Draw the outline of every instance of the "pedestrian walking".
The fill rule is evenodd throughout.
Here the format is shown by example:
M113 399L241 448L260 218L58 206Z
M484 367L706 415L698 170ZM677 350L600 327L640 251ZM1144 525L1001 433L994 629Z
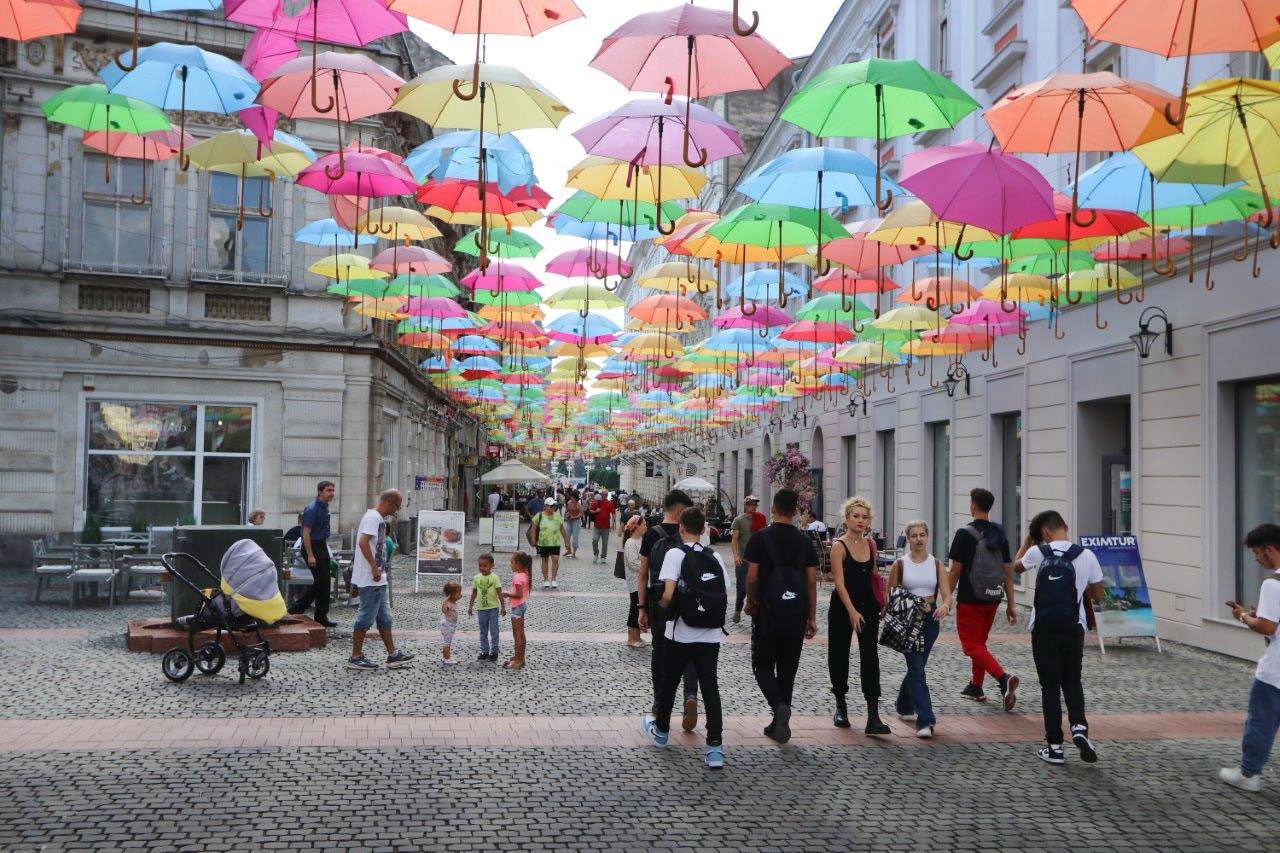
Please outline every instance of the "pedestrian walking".
M639 648L643 646L639 618L639 594L637 588L641 560L640 551L643 539L649 528L644 516L638 513L632 515L623 530L623 551L624 573L629 592L629 607L627 619L628 638L627 645L631 648Z
M990 511L996 501L991 491L976 487L970 493L971 522L956 531L949 549L949 582L956 599L956 628L964 654L971 659L971 678L960 695L978 702L986 701L983 684L987 674L995 679L1000 688L1004 710L1012 712L1016 703L1016 691L1020 681L1018 676L1006 672L987 647L987 641L1002 599L1006 602L1007 624L1016 625L1018 620L1014 596L1014 576L1008 540L1002 526L990 520Z
M486 553L480 555L477 561L478 573L473 577L468 616L478 615L481 651L477 658L478 661L497 661L500 651L500 615L506 616L506 604L501 595L502 584L497 575L493 573L494 561L492 554Z
M1218 776L1226 783L1246 791L1257 792L1261 787L1260 774L1268 761L1280 724L1280 644L1277 640L1277 627L1280 623L1280 525L1264 523L1251 530L1245 537L1244 545L1249 548L1260 567L1273 573L1261 583L1257 607L1248 609L1234 601L1227 603L1234 617L1252 631L1266 638L1266 647L1257 665L1251 689L1242 743L1242 759L1239 767L1222 768Z
M671 611L673 618L665 624L666 652L662 677L653 712L644 718L644 729L656 746L666 746L677 686L690 666L694 668L702 693L706 716L706 763L712 770L724 767L721 703L718 686L718 657L728 601L727 574L720 555L698 543L706 524L703 511L692 506L682 512L679 524L680 545L666 550L658 577L664 586L659 606Z
M561 550L567 538L567 533L562 516L557 511L557 503L555 498L549 497L544 500L542 511L532 519L528 534L530 543L535 547L540 558L543 589L558 588L558 574Z
M851 497L842 505L845 531L831 546L831 563L834 588L829 604L828 668L837 707L833 717L834 726L850 728L847 706L849 659L853 637L857 636L861 688L867 707L867 720L864 732L869 735L887 735L892 732L879 716L881 689L878 650L878 630L883 603L877 593L879 581L875 543L868 534L873 516L872 505L863 497Z
M1035 572L1036 584L1030 623L1033 657L1041 687L1046 744L1036 755L1042 760L1058 766L1066 762L1063 750L1062 703L1065 698L1072 739L1085 763L1095 763L1098 756L1089 736L1082 679L1084 640L1087 624L1083 600L1086 595L1094 601L1101 601L1103 591L1101 567L1092 551L1070 541L1068 527L1061 514L1053 509L1037 513L1030 522L1028 534L1016 556L1021 570Z
M566 502L564 517L567 539L567 544L570 556L575 556L579 546L580 533L583 521L583 509L581 501L577 492L570 492Z
M495 516L501 502L501 497L499 489L493 488L488 496L487 500L488 516L491 517Z
M779 743L787 743L791 737L790 722L794 685L804 641L816 634L817 555L810 538L793 524L798 502L797 492L781 488L774 496L772 504L772 524L750 537L744 556L747 563L745 611L752 616L751 655L753 673L772 714L772 720L763 733Z
M532 556L523 551L518 551L511 555L510 566L512 573L512 587L510 591L504 591L500 593L510 608L513 643L513 656L503 664L505 669L521 669L525 666L526 647L525 616L532 583Z
M643 537L640 548L640 568L636 583L639 627L651 632L651 677L656 705L666 651L666 630L668 615L661 603L664 586L659 577L663 561L668 550L681 545L679 522L684 511L694 505L691 499L683 490L672 490L664 497L664 515L659 523L651 525ZM684 672L682 729L690 732L696 727L698 711L696 671L691 664Z
M392 633L392 619L389 605L387 576L384 570L386 550L388 517L393 517L403 504L403 494L393 489L382 493L376 506L365 512L357 529L357 539L353 562L352 582L361 590L359 609L354 623L352 653L347 662L347 668L366 671L378 670L378 665L369 660L362 651L368 628L376 626L387 652L386 665L390 670L410 665L413 655L396 649Z
M740 622L747 590L747 570L746 551L755 529L755 519L759 504L759 497L749 494L744 497L743 512L732 520L730 544L735 567L735 605L733 619L735 624Z
M457 628L458 620L457 603L462 595L462 585L456 581L449 581L444 584L443 591L443 601L441 607L441 618L439 623L442 639L442 658L444 667L456 665L457 661L452 655L452 642Z
M914 723L919 738L932 738L936 720L925 672L930 653L940 633L940 623L952 610L952 598L945 568L940 560L928 553L929 531L926 521L916 520L908 523L905 529L908 551L892 565L888 584L890 588L901 587L920 599L925 610L923 626L923 650L916 652L903 652L908 670L897 693L896 710L900 718Z
M593 525L593 535L592 540L593 562L602 563L607 563L609 541L617 506L611 501L606 493L602 493L593 504L591 520Z
M331 534L329 506L335 495L336 487L331 481L318 482L315 498L305 509L302 515L300 540L307 565L313 576L312 585L303 592L290 612L296 614L301 614L314 605L314 620L325 627L333 627L337 624L328 618L331 592L331 558L327 543Z

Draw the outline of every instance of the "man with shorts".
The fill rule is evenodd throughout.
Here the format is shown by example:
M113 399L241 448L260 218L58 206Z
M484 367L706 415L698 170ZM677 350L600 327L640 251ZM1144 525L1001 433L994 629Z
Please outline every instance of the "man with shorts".
M367 630L375 624L387 651L386 665L390 670L410 665L413 655L397 650L392 637L392 620L389 606L387 577L383 569L386 556L387 518L396 515L403 503L403 495L397 490L393 489L382 493L376 506L366 511L359 524L353 564L352 582L361 590L359 610L353 627L353 650L346 667L354 670L369 671L378 670L378 665L367 659L362 650Z

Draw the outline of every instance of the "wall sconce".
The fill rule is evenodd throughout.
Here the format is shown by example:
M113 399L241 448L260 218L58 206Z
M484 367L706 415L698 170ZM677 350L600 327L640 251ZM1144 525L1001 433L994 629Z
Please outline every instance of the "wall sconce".
M951 365L943 384L949 397L954 397L959 383L963 380L965 394L970 395L970 375L968 371L962 363L956 362Z
M847 411L850 416L855 416L860 403L863 417L867 417L867 397L859 391L851 396L846 407Z
M1150 306L1144 310L1139 319L1139 331L1130 336L1138 352L1140 358L1145 359L1149 357L1152 347L1159 336L1163 334L1165 338L1165 351L1168 356L1173 356L1172 339L1173 328L1164 310L1157 306ZM1161 320L1164 324L1163 332L1153 331L1149 328L1152 319Z

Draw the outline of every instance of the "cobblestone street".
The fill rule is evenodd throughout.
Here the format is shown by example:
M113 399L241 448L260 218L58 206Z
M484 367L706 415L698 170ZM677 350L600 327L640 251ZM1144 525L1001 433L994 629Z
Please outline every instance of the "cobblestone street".
M336 607L329 645L321 651L275 655L267 678L239 686L232 669L172 685L160 673L160 656L125 651L125 620L163 615L160 599L139 594L125 607L70 609L61 589L37 606L27 603L27 573L6 570L0 600L0 844L4 850L152 848L182 850L309 849L909 849L1274 850L1278 788L1247 796L1216 781L1216 770L1235 761L1252 665L1169 643L1161 655L1145 640L1086 651L1085 682L1100 764L1049 767L1033 757L1041 736L1038 692L1025 625L1001 628L992 651L1024 680L1016 715L959 698L969 669L949 623L928 665L939 722L937 739L923 742L882 703L895 735L879 740L831 726L824 625L801 659L792 743L781 748L761 735L767 712L751 675L746 620L730 627L719 665L726 720L727 767L716 773L703 766L699 737L676 732L666 752L648 747L639 722L649 703L648 652L625 647L626 591L608 567L567 559L558 592L536 588L528 610L529 666L518 673L476 661L475 620L464 617L454 648L463 663L449 670L439 664L438 586L414 596L407 562L397 568L394 616L398 641L417 656L411 669L360 673L344 670L354 610ZM883 691L893 694L905 670L900 656L882 649ZM370 658L381 661L381 643L370 638ZM829 585L819 596L823 624Z

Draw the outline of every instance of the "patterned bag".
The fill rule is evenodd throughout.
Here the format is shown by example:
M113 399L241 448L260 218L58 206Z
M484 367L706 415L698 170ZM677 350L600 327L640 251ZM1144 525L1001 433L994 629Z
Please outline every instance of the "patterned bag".
M882 617L882 628L879 644L902 653L922 652L924 648L924 635L923 631L926 608L925 600L902 587L896 585L890 592L888 605Z

